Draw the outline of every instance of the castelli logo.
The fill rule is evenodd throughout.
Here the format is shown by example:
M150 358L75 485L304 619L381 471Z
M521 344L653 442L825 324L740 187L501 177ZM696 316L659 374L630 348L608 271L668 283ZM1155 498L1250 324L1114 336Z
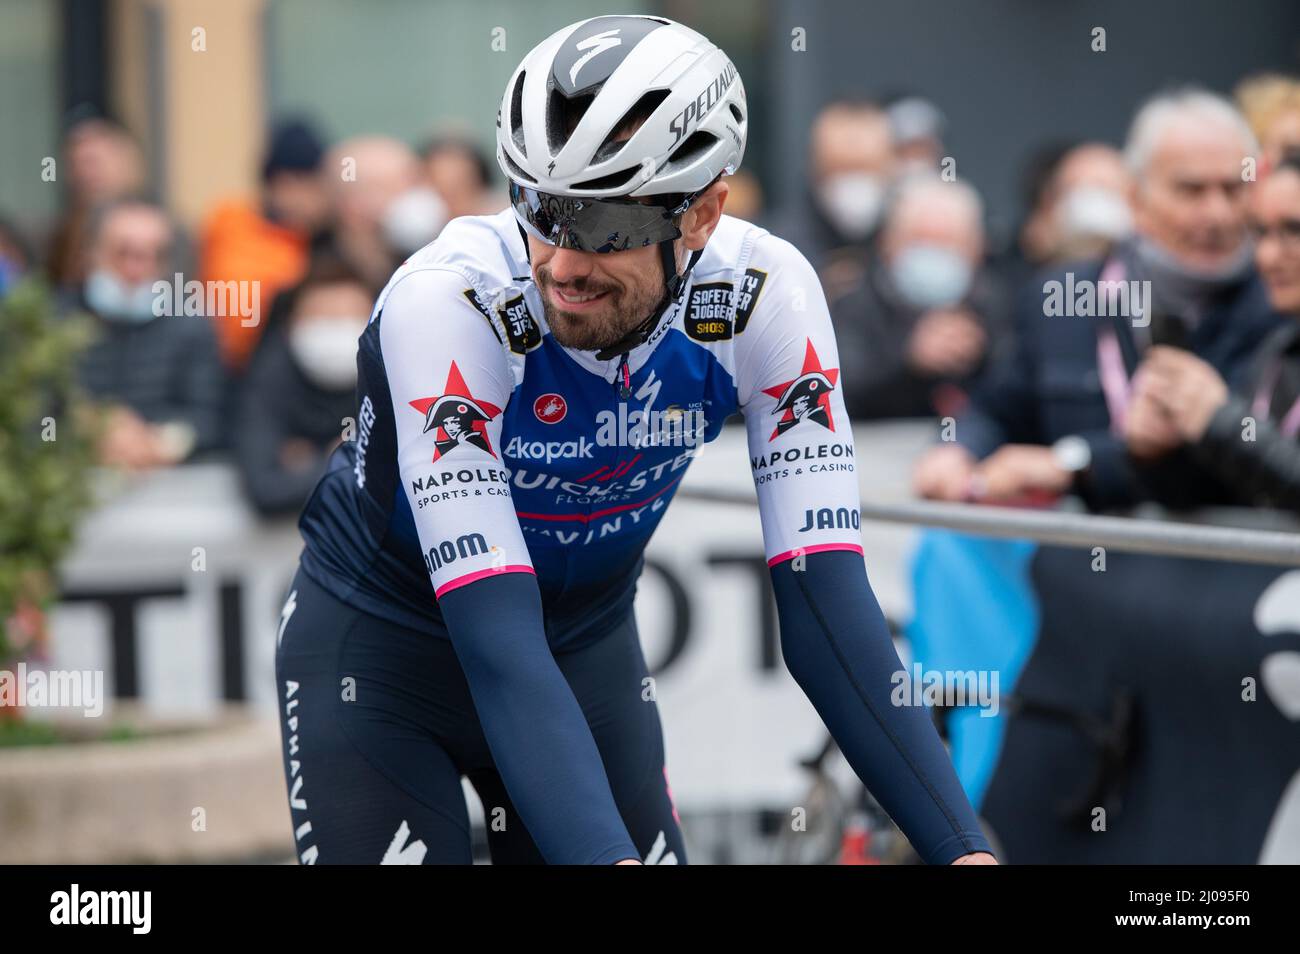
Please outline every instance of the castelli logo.
M539 421L548 424L556 424L563 420L567 413L567 403L563 397L556 393L547 393L538 397L534 404L535 415Z

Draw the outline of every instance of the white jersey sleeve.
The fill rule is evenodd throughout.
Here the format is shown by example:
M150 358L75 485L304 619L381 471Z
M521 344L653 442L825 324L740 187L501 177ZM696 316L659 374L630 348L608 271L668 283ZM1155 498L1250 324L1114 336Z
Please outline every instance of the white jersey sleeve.
M505 349L482 312L471 301L464 278L451 270L425 267L397 275L377 303L376 315L396 434L399 476L414 519L426 567L438 598L451 589L498 572L534 572L514 510L501 448L503 415L515 383Z
M737 394L746 424L752 472L757 492L768 566L808 553L845 548L861 553L859 494L851 427L841 393L837 347L820 280L803 255L787 241L767 233L756 243L747 275L761 275L761 291L745 330L737 339Z

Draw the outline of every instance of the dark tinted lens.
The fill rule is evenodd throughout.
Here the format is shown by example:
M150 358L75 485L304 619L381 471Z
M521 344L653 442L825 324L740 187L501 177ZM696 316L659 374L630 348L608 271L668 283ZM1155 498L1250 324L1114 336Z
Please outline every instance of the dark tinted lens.
M527 231L543 242L561 247L600 253L614 252L645 246L680 237L677 221L667 208L630 201L571 197L548 194L511 183L510 190L513 208L517 218Z

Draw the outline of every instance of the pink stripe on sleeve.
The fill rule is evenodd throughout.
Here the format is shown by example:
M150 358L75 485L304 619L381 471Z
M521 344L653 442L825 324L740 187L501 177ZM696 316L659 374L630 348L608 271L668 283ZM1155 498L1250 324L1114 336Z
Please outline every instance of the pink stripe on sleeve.
M495 567L473 572L449 581L435 591L435 597L438 598L450 591L484 578L503 573L509 572L535 574L534 568L527 565L508 565L500 567Z
M863 551L861 545L845 543L832 543L828 544L821 544L787 551L769 559L767 563L769 568L799 556L825 551L844 550L852 551L862 555Z

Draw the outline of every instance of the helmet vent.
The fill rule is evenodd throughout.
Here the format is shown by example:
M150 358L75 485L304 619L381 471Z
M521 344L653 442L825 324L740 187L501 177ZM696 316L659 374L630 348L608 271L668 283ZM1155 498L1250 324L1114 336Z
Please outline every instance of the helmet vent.
M526 157L527 154L522 122L522 105L523 91L526 75L526 71L521 71L514 86L512 93L508 119L511 136L516 145Z
M517 163L512 159L508 153L502 150L501 154L509 168L511 174L518 179L535 184L537 182L536 178L526 171L519 167Z
M565 97L558 88L551 87L547 112L547 131L548 145L552 155L557 154L566 144L570 136L594 100L596 93L581 94L570 99Z
M598 178L577 183L572 188L576 190L602 190L620 188L630 183L640 170L641 166L633 166L632 168Z
M729 106L731 112L737 123L744 123L744 117L743 113L738 105L734 103L730 103Z
M718 138L709 132L699 130L687 138L669 157L668 165L677 166L684 166L706 153L719 142Z
M625 113L597 149L592 159L593 163L602 162L618 154L636 129L650 117L658 107L670 94L668 88L646 91Z

